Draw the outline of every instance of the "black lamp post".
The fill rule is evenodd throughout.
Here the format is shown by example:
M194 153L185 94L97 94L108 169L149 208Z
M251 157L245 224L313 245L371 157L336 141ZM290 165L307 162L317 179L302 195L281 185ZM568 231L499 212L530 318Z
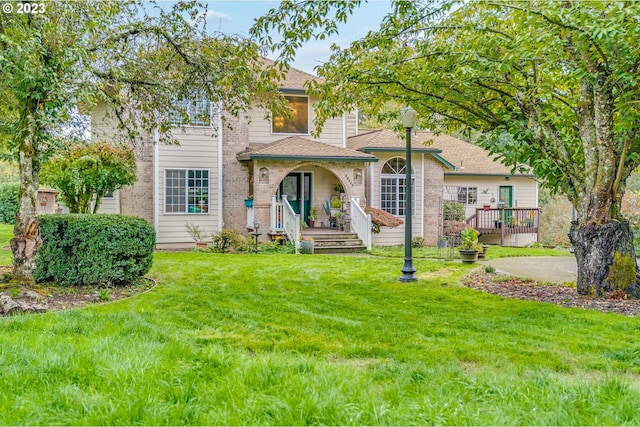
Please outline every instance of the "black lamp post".
M415 126L417 115L416 111L410 107L402 108L401 115L401 120L406 132L406 154L405 171L406 175L405 186L405 255L404 264L401 270L403 273L399 280L402 282L408 282L417 281L415 274L416 270L413 265L412 254L412 189L411 174L412 170L411 163L411 129Z

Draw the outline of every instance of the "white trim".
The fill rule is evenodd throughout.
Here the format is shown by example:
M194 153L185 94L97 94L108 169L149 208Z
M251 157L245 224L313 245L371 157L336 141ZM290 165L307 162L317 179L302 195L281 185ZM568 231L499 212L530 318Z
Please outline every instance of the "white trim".
M218 189L217 187L218 195L218 220L217 218L218 226L218 231L221 232L223 227L223 157L223 136L222 113L222 103L223 102L219 101L218 106L218 139L218 160L217 164L218 170ZM211 194L209 199L211 202Z
M421 155L421 209L420 218L421 216L420 225L420 234L423 239L425 238L425 229L424 225L425 219L425 184L426 180L425 175L425 155L423 152Z
M171 216L178 215L201 216L206 215L210 215L211 211L211 172L210 168L183 168L167 167L163 168L164 186L164 197L162 202L163 208L163 215ZM207 212L188 212L188 185L185 186L185 200L184 200L186 211L184 212L166 212L166 205L167 189L166 191L167 170L174 171L185 171L185 183L188 184L189 177L188 176L188 171L208 171L208 177L208 205Z
M156 243L159 239L160 235L159 231L160 227L159 209L160 197L159 179L160 181L159 172L159 133L157 127L154 131L154 141L153 164L153 181L154 193L153 197L154 203L153 213L154 217L154 224L156 236Z
M347 114L348 113L344 112L342 118L342 135L342 148L347 148Z
M374 187L374 183L375 179L374 174L375 173L374 166L374 162L371 162L369 165L370 172L369 176L369 181L370 189L369 187L370 192L368 205L371 207L373 206L374 194L375 194Z

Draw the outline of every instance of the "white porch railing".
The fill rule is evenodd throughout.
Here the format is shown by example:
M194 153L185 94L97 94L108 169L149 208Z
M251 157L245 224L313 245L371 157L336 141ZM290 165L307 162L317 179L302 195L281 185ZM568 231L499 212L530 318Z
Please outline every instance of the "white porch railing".
M351 228L356 232L368 250L372 250L372 222L371 215L365 213L363 209L360 207L359 198L350 198L350 205Z
M276 195L272 196L271 211L270 213L271 217L271 228L272 232L283 232L283 212L284 206L282 202L278 202Z
M284 233L286 234L290 241L294 242L295 248L295 253L299 253L301 232L300 221L300 214L297 215L289 203L285 194L282 198L283 209L282 212L282 224Z

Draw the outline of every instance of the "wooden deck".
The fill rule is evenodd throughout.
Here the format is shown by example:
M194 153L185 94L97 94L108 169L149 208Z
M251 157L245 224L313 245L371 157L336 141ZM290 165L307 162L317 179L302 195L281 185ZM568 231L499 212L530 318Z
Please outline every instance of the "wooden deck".
M482 208L477 208L475 214L465 220L466 223L476 229L482 235L500 235L500 243L502 246L505 235L516 234L536 234L539 242L539 226L540 208L505 208L501 209L493 208L486 209Z

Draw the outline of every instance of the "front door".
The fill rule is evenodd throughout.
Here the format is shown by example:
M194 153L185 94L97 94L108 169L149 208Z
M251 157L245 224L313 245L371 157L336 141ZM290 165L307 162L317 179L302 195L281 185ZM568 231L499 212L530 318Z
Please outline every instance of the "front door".
M279 199L284 195L286 195L289 202L295 213L300 214L304 221L308 223L308 217L311 204L311 183L312 181L310 172L294 172L287 175L280 184L278 191Z
M513 186L499 186L499 206L506 208L511 208L513 205ZM509 225L511 223L512 211L504 212L504 216L505 224Z

